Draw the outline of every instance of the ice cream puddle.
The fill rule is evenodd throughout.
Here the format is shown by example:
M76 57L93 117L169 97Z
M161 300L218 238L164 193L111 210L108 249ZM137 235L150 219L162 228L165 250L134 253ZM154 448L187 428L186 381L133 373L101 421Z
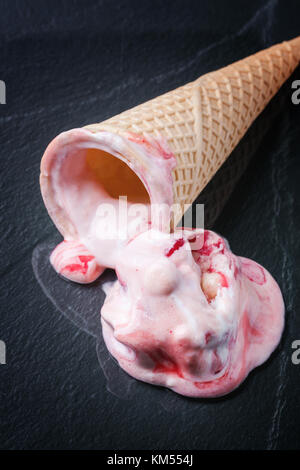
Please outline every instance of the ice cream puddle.
M284 305L279 287L269 273L254 261L236 256L231 252L227 243L222 237L209 230L182 228L169 233L165 223L158 224L156 204L166 214L173 201L172 186L172 172L177 161L162 138L145 138L131 133L124 137L106 131L94 133L87 130L76 129L59 135L48 147L42 162L41 183L44 200L50 215L65 239L51 254L51 263L59 274L72 281L83 283L93 282L107 266L116 270L117 280L108 288L106 299L101 311L103 335L107 348L126 372L137 379L153 384L165 386L180 394L196 397L212 397L227 394L239 385L252 369L266 360L278 344L284 326ZM119 196L126 196L126 200L119 201Z
M255 262L234 256L223 239L211 231L198 231L195 242L190 244L189 233L172 238L162 232L154 234L149 231L141 234L126 246L116 266L118 280L109 291L101 313L104 338L110 352L130 375L147 382L168 387L179 393L190 396L216 396L228 393L242 381L252 368L262 363L270 354L279 340L283 325L283 304L279 288L271 276ZM192 249L198 240L201 248Z

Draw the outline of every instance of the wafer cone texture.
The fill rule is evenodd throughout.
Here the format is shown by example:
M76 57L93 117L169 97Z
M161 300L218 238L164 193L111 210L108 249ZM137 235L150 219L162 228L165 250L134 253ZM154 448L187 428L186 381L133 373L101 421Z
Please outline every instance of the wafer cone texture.
M192 203L237 145L252 123L261 112L298 65L300 58L300 37L293 40L276 45L216 71L203 75L199 79L124 112L101 123L87 126L92 132L107 130L125 136L129 132L145 136L158 137L163 135L176 158L177 164L173 172L173 182L174 202L182 205Z

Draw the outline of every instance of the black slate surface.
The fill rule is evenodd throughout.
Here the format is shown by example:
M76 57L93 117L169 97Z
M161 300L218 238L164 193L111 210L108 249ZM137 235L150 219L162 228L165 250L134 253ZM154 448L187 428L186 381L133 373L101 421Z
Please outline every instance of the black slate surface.
M40 157L49 141L60 131L101 120L265 47L300 34L299 2L278 0L244 2L238 1L114 1L2 1L0 20L0 79L5 81L7 89L7 105L0 105L1 167L1 265L0 338L7 344L7 365L0 365L0 449L287 449L300 447L300 365L291 364L292 341L300 338L300 305L299 282L300 244L299 188L300 170L299 148L300 106L291 104L291 80L300 79L299 68L262 117L256 131L241 148L240 155L251 156L250 162L227 202L223 191L225 207L213 226L228 239L234 252L254 259L269 269L281 286L286 304L286 327L280 346L267 363L254 371L240 388L227 397L215 400L193 400L180 397L168 391L135 382L119 370L98 341L97 300L100 288L96 284L83 293L78 291L73 302L67 304L66 296L71 286L55 276L47 263L47 251L58 237L41 200L38 181ZM215 194L213 183L206 195Z

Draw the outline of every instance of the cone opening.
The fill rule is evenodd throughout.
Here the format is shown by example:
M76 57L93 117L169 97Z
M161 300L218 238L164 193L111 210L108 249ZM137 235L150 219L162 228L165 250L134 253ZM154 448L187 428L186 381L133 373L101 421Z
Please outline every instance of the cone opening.
M42 192L46 206L55 224L65 238L78 238L83 239L95 235L94 230L106 231L111 227L116 239L118 235L118 223L125 215L128 223L133 222L135 212L133 208L142 207L141 216L136 220L147 221L149 216L150 196L141 178L138 174L139 169L132 169L128 155L123 154L121 146L112 135L101 135L101 139L91 139L91 134L80 130L73 130L58 136L50 145L43 158L41 169L42 174L41 185ZM127 198L124 207L124 196ZM102 221L99 226L100 215Z
M90 148L86 150L85 159L87 167L101 188L113 199L117 199L121 196L126 196L129 203L137 203L150 204L150 197L143 183L136 173L122 160L107 152L100 149Z

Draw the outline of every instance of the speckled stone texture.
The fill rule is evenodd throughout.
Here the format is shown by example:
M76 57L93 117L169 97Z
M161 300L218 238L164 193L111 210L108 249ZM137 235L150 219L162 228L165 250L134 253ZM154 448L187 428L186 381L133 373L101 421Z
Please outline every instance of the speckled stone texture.
M250 162L238 182L226 190L226 174L222 176L221 206L225 206L212 227L225 236L236 254L255 259L272 273L282 288L286 304L286 327L281 344L268 362L254 371L240 388L226 398L212 400L174 399L174 394L143 384L129 383L127 377L113 377L116 366L99 346L96 299L99 293L95 286L84 292L76 291L71 310L89 298L86 314L90 311L95 331L71 320L59 311L68 285L60 279L53 280L46 264L38 283L32 267L32 256L37 247L50 246L58 237L41 199L38 180L40 159L46 146L53 137L63 130L102 120L196 78L203 73L216 69L273 44L300 35L299 2L289 0L253 1L242 7L240 1L218 1L186 2L85 0L16 2L6 0L1 3L0 28L0 77L7 85L7 105L0 105L1 161L1 296L0 337L7 344L7 365L0 365L0 449L287 449L300 447L300 367L292 364L292 341L300 338L300 240L299 191L300 171L300 107L291 104L291 80L262 118L258 131L241 149L240 156L251 156ZM40 288L50 283L54 293L51 301ZM203 199L217 196L212 183ZM300 79L299 66L292 79ZM45 261L44 257L39 265L39 271Z

